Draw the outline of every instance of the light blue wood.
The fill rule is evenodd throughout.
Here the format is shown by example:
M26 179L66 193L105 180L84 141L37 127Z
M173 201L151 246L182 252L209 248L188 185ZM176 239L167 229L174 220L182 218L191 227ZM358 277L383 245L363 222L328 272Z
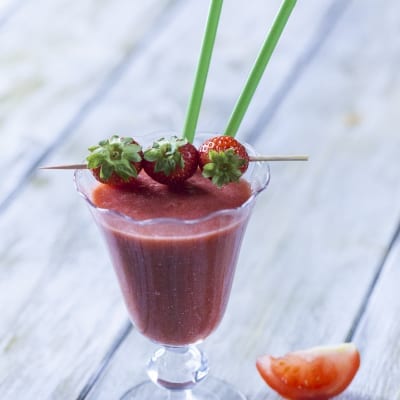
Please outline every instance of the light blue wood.
M169 0L150 0L138 3L133 7L131 1L121 0L117 1L85 0L74 2L63 0L47 1L27 1L18 8L2 27L0 23L0 124L2 135L6 135L8 149L0 160L0 168L5 168L12 163L14 168L0 181L0 203L18 186L30 169L52 147L57 147L73 131L83 116L94 107L121 72L120 68L128 61L129 56L139 52L142 45L162 21L163 14L172 8Z
M385 255L399 224L400 210L398 108L400 97L398 29L400 22L400 4L395 0L387 0L381 9L375 1L308 0L299 3L259 89L238 138L250 138L259 151L271 154L310 153L308 164L273 164L271 185L260 199L248 228L228 310L220 327L202 346L209 354L212 374L235 384L252 400L279 399L259 378L254 365L257 356L264 353L280 354L305 347L344 341L356 327L354 340L361 350L362 366L350 389L339 398L345 400L398 400L398 347L400 298L397 294L399 251L398 240L386 259ZM29 180L22 179L43 152L53 150L43 161L47 164L82 161L88 146L113 133L131 134L182 127L207 9L205 2L153 0L141 4L124 1L85 1L44 0L24 3L0 30L0 138L8 144L0 163L9 172L0 182L0 202L18 189L0 213L0 399L74 399L95 380L86 400L115 400L131 386L145 378L144 365L154 346L132 329L125 339L127 318L105 248L85 206L74 190L71 172L38 172ZM226 1L198 129L214 132L223 129L271 20L281 2L254 0L243 9L241 0ZM65 139L51 149L52 142L66 129ZM116 65L123 65L116 80L109 77ZM109 353L119 338L123 341L111 359ZM90 98L100 99L86 108L80 108ZM104 359L108 361L100 377L96 375ZM124 64L125 54L132 54L132 59ZM110 91L100 91L105 80ZM383 261L382 274L373 286Z

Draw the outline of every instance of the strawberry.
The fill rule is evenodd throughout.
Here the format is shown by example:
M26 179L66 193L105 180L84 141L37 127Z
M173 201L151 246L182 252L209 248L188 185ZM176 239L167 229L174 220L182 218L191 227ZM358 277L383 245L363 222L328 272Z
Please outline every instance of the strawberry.
M92 172L95 178L102 183L117 187L128 187L135 184L137 176L141 169L142 154L141 147L136 141L129 137L123 138L115 135L108 139L100 141L98 145L89 147L90 154L86 157L87 162L87 166Z
M181 139L174 136L169 139L162 138L154 142L152 146L144 152L143 167L147 174L155 180L160 183L173 186L180 185L194 174L198 166L198 153L196 148L185 139Z
M231 182L237 182L245 171L247 170L249 162L249 157L245 147L234 138L229 136L218 136L207 140L199 147L199 165L204 177L211 179L213 183L220 187Z

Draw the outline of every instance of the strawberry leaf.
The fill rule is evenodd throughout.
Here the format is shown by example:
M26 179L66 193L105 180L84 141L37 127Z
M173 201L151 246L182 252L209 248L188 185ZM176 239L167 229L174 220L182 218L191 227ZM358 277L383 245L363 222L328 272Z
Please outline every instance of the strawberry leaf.
M179 148L188 142L184 139L178 138L175 136L169 139L162 138L154 142L151 148L147 149L144 153L144 160L154 163L154 172L163 172L167 176L171 175L177 168L184 168L185 163L183 158L179 150Z
M235 153L234 149L226 149L228 150L218 152L210 149L209 156L210 162L204 165L203 170L203 176L212 180L213 183L220 187L232 182L238 182L242 174L240 168L244 165L245 161Z
M125 147L124 146L122 153L122 158L126 159L133 162L140 162L141 158L140 154L141 148L139 145L134 144L130 144Z
M100 177L105 180L107 181L110 178L113 171L113 169L111 165L107 164L102 164L101 166L100 173Z
M134 164L142 161L141 148L132 138L121 138L114 134L110 139L100 141L98 145L89 147L90 154L86 157L88 169L95 169L100 167L100 178L106 181L109 180L113 172L127 182L132 177L137 178L138 172Z

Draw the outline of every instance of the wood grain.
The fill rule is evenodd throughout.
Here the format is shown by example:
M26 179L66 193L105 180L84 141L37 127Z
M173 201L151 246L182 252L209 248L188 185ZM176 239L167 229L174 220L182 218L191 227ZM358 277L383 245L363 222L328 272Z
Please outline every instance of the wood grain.
M6 23L9 18L11 18L13 12L17 9L21 2L17 0L4 0L0 1L0 27Z
M354 386L354 392L358 393L361 398L367 398L387 400L391 399L398 400L400 396L400 371L399 367L400 349L398 344L400 335L400 328L398 323L400 310L400 298L398 292L398 283L400 279L400 271L398 267L400 262L400 240L398 239L385 264L381 275L374 292L369 301L368 306L355 335L355 340L359 345L362 358L362 366Z
M41 0L27 3L15 12L0 35L0 128L7 141L7 150L0 160L0 168L13 167L0 183L0 204L16 189L40 158L72 131L79 120L104 94L111 83L118 77L119 69L140 47L140 43L148 37L160 21L159 17L174 4L174 0L152 0L137 3L134 8L131 1L125 0L114 1L84 0L78 2Z

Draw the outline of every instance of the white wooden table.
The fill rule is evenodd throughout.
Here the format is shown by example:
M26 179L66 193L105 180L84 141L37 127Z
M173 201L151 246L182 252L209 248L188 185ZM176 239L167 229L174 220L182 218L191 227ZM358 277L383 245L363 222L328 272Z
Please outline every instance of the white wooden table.
M88 146L113 133L128 135L182 127L209 2L190 0L4 0L0 2L0 238L0 399L117 400L129 387L145 378L144 364L153 347L129 325L106 250L84 204L74 190L71 173L46 173L36 170L40 164L82 161ZM255 370L255 358L262 353L279 354L315 345L353 340L361 350L362 368L340 400L400 400L400 110L400 4L398 0L303 0L297 6L240 131L239 138L250 142L262 153L308 153L312 160L306 164L273 164L271 185L259 200L243 246L231 300L222 325L203 345L209 356L213 374L236 384L252 400L280 398L265 386ZM279 0L226 0L199 126L202 131L222 131L279 4Z

